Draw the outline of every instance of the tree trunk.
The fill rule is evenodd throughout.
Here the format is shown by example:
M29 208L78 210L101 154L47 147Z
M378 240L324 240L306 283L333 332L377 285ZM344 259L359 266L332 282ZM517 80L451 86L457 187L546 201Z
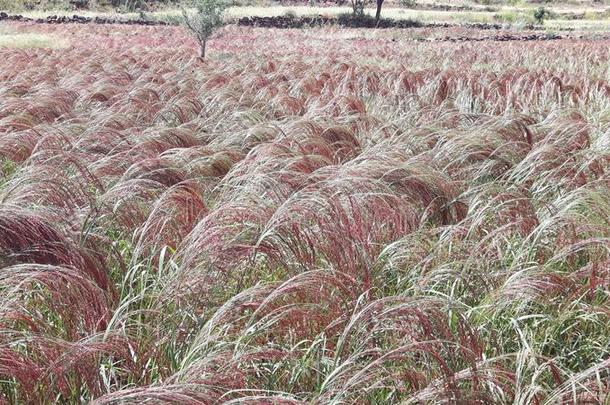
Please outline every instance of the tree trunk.
M379 22L380 18L382 5L384 0L377 0L377 4L376 17L375 17L377 22Z
M202 59L206 58L205 57L206 47L206 42L205 40L201 42L200 41L199 57Z

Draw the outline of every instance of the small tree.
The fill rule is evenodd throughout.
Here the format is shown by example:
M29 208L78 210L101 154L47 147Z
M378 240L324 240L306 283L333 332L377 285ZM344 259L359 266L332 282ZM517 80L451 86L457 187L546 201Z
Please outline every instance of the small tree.
M225 0L192 0L190 5L194 8L190 10L182 8L183 17L185 26L192 32L197 40L200 47L199 54L200 58L205 58L206 48L206 42L217 29L224 25L224 13L229 5Z
M547 17L548 13L548 12L544 7L540 7L534 11L534 17L537 23L541 25L544 23L544 18Z
M365 7L369 0L351 0L351 3L353 11L353 18L360 18L365 16ZM382 5L385 0L376 0L377 9L376 10L376 15L375 17L378 23L379 22L381 14Z
M353 17L357 17L356 18L364 16L364 12L366 3L367 0L351 0L351 4L353 12Z

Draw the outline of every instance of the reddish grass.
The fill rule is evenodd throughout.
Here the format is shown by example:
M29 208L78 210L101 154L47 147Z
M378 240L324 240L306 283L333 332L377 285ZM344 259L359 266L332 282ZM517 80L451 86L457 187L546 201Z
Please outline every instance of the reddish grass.
M603 401L608 398L610 225L608 41L421 43L411 40L414 34L441 35L433 31L404 31L406 37L392 42L395 32L374 33L330 28L285 31L227 27L210 44L210 58L202 63L195 55L195 43L178 27L10 25L17 31L42 31L70 39L66 49L0 49L0 400L9 403L261 403L526 403Z

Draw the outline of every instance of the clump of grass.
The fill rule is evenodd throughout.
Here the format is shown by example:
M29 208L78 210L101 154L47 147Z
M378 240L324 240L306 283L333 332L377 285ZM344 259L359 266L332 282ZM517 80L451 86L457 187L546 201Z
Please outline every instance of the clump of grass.
M56 49L68 47L69 43L66 39L59 39L51 35L35 33L0 33L0 47L21 49L34 48L47 48Z
M516 11L503 11L493 15L494 20L498 22L503 23L514 25L529 25L533 24L537 22L535 18L531 15L527 13Z

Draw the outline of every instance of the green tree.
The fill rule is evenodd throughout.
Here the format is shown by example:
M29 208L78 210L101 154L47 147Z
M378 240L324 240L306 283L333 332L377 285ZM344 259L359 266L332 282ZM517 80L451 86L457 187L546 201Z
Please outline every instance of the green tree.
M534 11L534 17L537 23L539 24L543 24L544 20L544 18L548 15L548 11L543 7L540 7Z
M352 12L354 17L360 17L364 16L364 11L367 0L351 0Z
M200 47L199 52L200 58L205 58L206 48L206 43L213 33L219 28L224 25L224 12L229 7L229 3L225 0L191 0L189 4L192 7L188 8L184 7L182 10L185 26L193 33Z

